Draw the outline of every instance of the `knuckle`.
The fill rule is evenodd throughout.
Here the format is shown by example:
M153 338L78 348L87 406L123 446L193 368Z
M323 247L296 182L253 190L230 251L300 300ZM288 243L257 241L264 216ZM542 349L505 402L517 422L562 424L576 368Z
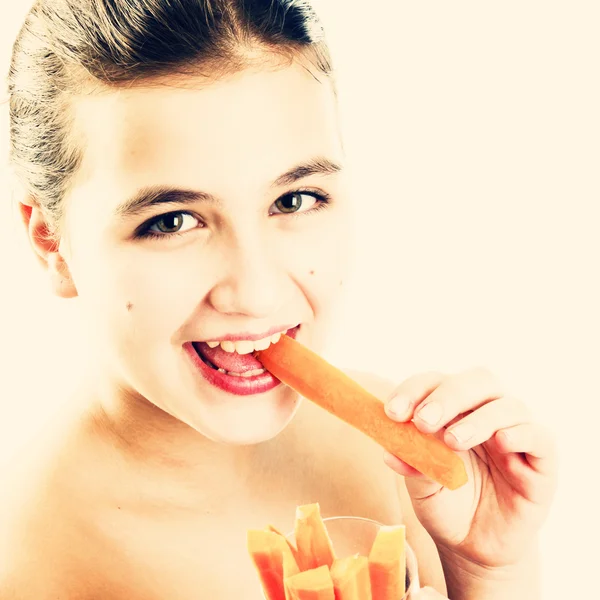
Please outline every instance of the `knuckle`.
M504 395L503 387L498 377L486 366L480 365L481 366L476 366L466 372L467 377L476 381L485 389L488 390L489 395L494 395L499 397Z
M414 384L419 386L420 388L427 387L431 387L440 385L446 379L446 375L440 372L431 370L433 371L427 371L414 376L413 380Z
M415 402L422 397L424 391L437 387L444 380L444 375L436 371L429 371L423 373L417 374L410 377L403 382L396 388L395 393L398 395L402 395Z
M466 375L466 373L454 373L444 378L443 384L444 390L452 393L453 392L462 391L469 383L469 379Z
M481 365L473 367L470 371L471 375L482 381L495 381L496 377L488 367Z
M502 398L497 401L503 404L503 410L509 410L516 415L518 415L520 419L528 420L531 415L531 411L529 406L524 402L520 399L512 396L508 396Z

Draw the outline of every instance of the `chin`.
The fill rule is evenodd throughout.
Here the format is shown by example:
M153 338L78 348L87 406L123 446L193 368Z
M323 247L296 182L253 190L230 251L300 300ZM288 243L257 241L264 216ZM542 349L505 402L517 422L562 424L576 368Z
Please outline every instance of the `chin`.
M216 442L233 445L253 445L269 441L278 436L292 421L299 407L301 400L297 393L281 384L277 390L243 399L236 398L228 402L216 402L209 405L199 405L197 418L192 417L188 422L191 427L206 437Z

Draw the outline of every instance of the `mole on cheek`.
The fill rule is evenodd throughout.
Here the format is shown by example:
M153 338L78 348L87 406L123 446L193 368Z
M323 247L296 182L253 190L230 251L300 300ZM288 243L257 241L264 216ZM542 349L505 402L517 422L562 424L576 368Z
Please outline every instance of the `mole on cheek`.
M312 269L310 272L310 275L314 275L315 273L314 269L313 271Z
M131 311L133 307L133 304L130 302L128 302L126 306L127 310L127 311Z

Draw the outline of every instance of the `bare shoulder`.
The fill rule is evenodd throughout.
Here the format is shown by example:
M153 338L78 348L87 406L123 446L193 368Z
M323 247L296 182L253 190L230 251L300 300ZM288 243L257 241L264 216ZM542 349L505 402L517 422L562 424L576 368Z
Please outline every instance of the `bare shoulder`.
M0 487L5 490L0 499L0 597L4 600L35 600L79 598L85 600L93 598L89 580L90 572L84 572L82 558L86 553L85 531L68 493L76 486L62 460L61 453L64 449L50 435L41 439L14 463L3 468L0 474Z
M47 488L40 476L39 464L34 464L29 460L22 460L5 467L0 474L2 490L7 490L0 500L0 597L10 600L27 600L35 598L46 599L52 587L50 581L45 582L47 590L38 588L38 582L46 580L47 567L42 560L48 549L44 544L51 533L42 526L42 514L45 510L44 502L48 500Z

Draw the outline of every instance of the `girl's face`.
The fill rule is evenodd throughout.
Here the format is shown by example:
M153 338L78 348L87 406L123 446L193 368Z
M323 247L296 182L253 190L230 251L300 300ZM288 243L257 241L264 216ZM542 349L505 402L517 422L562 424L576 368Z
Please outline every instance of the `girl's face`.
M108 380L126 396L143 398L212 439L237 444L258 442L275 436L293 417L297 396L252 363L251 344L237 344L238 353L227 343L211 348L217 341L256 340L296 327L291 334L317 348L346 270L349 206L344 194L340 170L343 157L334 95L329 81L319 81L297 64L277 70L247 71L215 83L189 79L185 85L165 85L106 92L76 100L75 132L84 149L84 160L66 199L63 250L85 316L92 326L94 357Z

